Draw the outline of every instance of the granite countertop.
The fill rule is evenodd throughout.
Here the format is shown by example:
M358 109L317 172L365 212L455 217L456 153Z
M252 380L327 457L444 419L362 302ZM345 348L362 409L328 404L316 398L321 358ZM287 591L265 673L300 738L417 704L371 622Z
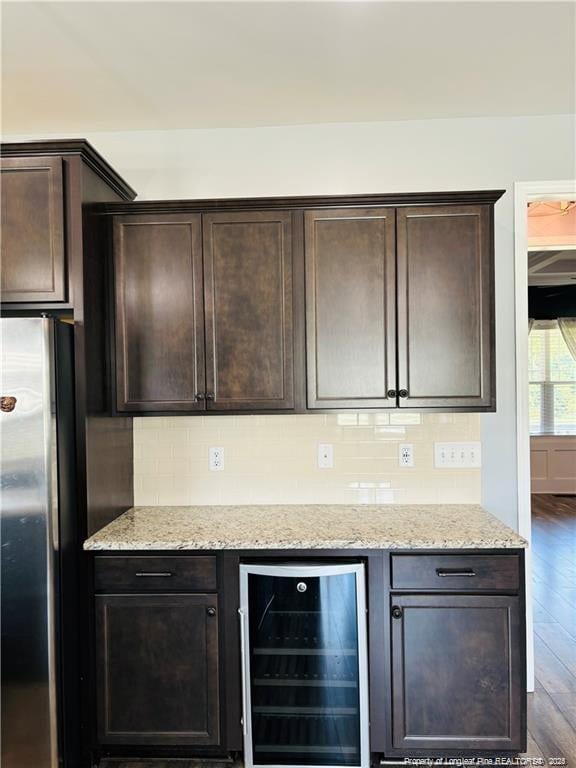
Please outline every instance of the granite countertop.
M372 549L481 549L522 548L528 546L525 540L478 505L247 505L243 506L165 506L132 508L84 542L84 550L181 550Z

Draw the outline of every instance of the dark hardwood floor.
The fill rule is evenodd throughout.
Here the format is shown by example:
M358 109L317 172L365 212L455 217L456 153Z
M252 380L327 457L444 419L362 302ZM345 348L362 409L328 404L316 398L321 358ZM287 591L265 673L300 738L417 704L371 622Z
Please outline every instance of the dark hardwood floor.
M528 757L565 758L568 766L576 768L576 496L533 495L532 502L533 569L535 668L536 679L535 692L529 695L528 710Z

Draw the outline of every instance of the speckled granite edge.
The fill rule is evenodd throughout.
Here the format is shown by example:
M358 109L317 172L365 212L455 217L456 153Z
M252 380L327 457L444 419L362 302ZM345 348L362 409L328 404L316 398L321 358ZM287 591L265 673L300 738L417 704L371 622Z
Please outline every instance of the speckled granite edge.
M245 506L134 507L85 541L83 549L91 551L194 550L390 549L493 549L524 548L528 544L523 538L478 505L267 505Z

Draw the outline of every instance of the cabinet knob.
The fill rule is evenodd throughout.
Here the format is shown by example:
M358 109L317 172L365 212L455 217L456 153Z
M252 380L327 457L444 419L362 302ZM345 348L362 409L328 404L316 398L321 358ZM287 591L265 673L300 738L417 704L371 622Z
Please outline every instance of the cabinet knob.
M215 396L214 393L207 393L206 396L206 400L209 401L213 401L215 400Z
M203 401L205 398L205 394L203 393L197 393L195 396L195 400L198 401Z
M211 607L207 608L207 615L211 617L212 617L216 615L216 608L214 607Z
M403 613L403 611L401 607L397 606L393 606L391 612L393 618L398 619L402 617Z
M396 398L397 394L396 390L392 389L389 389L387 392L387 397L390 398Z
M404 398L408 397L408 392L406 389L402 389L398 391L399 397Z

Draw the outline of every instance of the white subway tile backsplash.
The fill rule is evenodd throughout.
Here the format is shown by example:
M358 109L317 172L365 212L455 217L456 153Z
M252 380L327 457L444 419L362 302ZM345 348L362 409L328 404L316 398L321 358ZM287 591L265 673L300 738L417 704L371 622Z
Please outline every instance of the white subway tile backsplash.
M352 413L335 414L243 416L150 417L134 419L134 489L136 505L278 503L478 503L480 499L480 470L437 471L434 467L433 443L439 441L472 441L480 439L480 422L476 414ZM320 442L334 444L334 468L320 470L317 466L317 447ZM209 471L208 454L210 446L224 447L226 458L225 470L217 473ZM398 465L398 445L407 442L414 445L415 467L400 469Z

